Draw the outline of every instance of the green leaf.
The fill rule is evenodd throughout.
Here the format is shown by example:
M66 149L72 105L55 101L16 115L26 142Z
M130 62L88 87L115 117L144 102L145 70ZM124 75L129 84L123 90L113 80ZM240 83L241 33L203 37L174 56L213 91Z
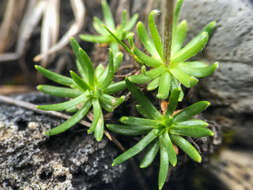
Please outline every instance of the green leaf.
M125 96L120 96L122 97L116 98L116 102L114 104L115 109L117 107L125 101Z
M159 82L158 93L156 97L160 99L167 99L169 94L171 83L171 74L168 72L164 72L161 76Z
M208 76L212 74L213 74L213 73L218 67L218 62L215 63L209 66L203 67L190 67L192 66L187 64L190 62L186 62L178 65L179 66L181 70L190 75L200 78Z
M195 119L191 119L193 120L188 120L181 122L175 124L175 127L187 126L200 127L207 127L208 125L208 123L204 121Z
M111 42L111 39L109 35L107 36L93 35L85 34L81 34L80 37L82 40L95 43L107 43Z
M201 32L200 31L200 35L202 32L207 32L209 36L211 36L213 32L214 31L216 26L216 22L214 21L211 22L203 28Z
M94 132L95 129L97 125L100 118L100 116L102 113L102 112L99 101L97 99L93 99L92 101L93 111L93 115L94 117L91 125L88 131L88 134L92 134L90 133Z
M103 22L97 17L95 16L93 20L93 26L96 31L102 35L108 35L107 31L105 30L103 26Z
M80 91L76 89L67 88L54 86L48 85L39 85L38 84L37 89L40 91L50 95L61 97L70 98L74 98L81 95L82 94L81 91Z
M75 39L76 38L71 37L70 40L70 44L71 42L72 49L76 57L78 58L79 54L79 49L80 47L78 43Z
M154 16L158 14L160 12L157 10L153 10L149 15L149 27L152 38L154 42L155 47L161 58L163 58L163 47L160 37L157 27L155 23L155 21Z
M87 77L86 70L84 70L84 69L81 65L79 60L76 60L76 64L78 71L80 74L83 80L87 83L88 83L88 78Z
M100 100L105 104L108 104L114 106L116 104L117 98L114 97L107 94L102 94L104 95L100 96Z
M71 113L77 112L78 110L77 106L72 106L68 108L64 111Z
M132 136L136 136L145 134L149 132L149 131L153 129L151 126L145 126L137 125L139 126L133 125L126 125L110 124L106 124L107 128L113 132L114 132L121 135Z
M177 158L176 153L174 149L173 145L170 138L168 134L168 132L164 132L161 136L162 138L160 140L160 144L161 142L163 147L164 146L167 150L169 158L169 161L172 166L175 167L177 163Z
M124 116L120 118L120 122L124 123L125 124L132 125L136 125L151 126L155 126L161 124L155 120L140 118L134 117L130 117Z
M178 19L179 14L182 6L182 4L184 0L178 0L175 7L173 15L173 37L175 37L177 31Z
M104 21L107 27L111 28L109 29L114 29L115 27L114 21L113 18L109 5L108 5L106 0L102 0L102 8L104 17Z
M171 93L169 100L166 114L167 116L172 115L174 111L175 111L177 106L180 93L180 89L178 88L176 88L172 90Z
M97 141L100 142L102 140L104 132L104 121L103 114L101 113L95 129L95 134L94 134Z
M125 81L121 81L119 82L113 83L108 86L105 90L105 93L109 94L113 94L125 89L126 88L126 84Z
M90 89L90 88L87 83L74 72L72 71L70 71L71 76L74 81L76 84L80 89L81 90L84 92Z
M128 11L124 10L123 9L122 14L121 22L119 30L121 30L121 32L124 28L127 22L127 12Z
M155 47L154 43L150 38L148 35L148 33L145 28L144 24L142 22L138 22L137 27L137 32L140 40L144 46L147 51L153 56L157 58L161 57L160 56Z
M170 129L170 133L175 135L186 136L194 137L198 138L199 137L212 136L215 134L212 131L206 128L201 127L189 126L182 126L180 127L173 127Z
M190 158L199 163L203 160L202 159L200 155L196 149L186 140L182 137L175 135L171 135L171 138L173 142L187 154Z
M188 43L184 48L180 50L174 55L173 56L171 62L172 60L172 63L184 62L186 60L194 56L200 51L204 48L208 41L208 34L207 32L203 32Z
M37 106L37 108L43 110L58 111L62 111L68 109L68 108L81 103L85 103L88 100L87 95L88 94L83 94L75 98L65 102L61 103L46 105L41 105Z
M140 167L141 168L145 168L149 166L154 160L159 150L159 141L155 141L153 142L149 145L147 150L141 162Z
M45 134L50 136L59 134L67 130L73 126L77 123L86 115L89 110L91 106L91 104L90 102L86 102L86 104L77 112L69 119L60 125L55 128L52 129L46 132L47 133Z
M184 94L183 89L182 91L181 84L180 85L179 81L176 81L178 80L174 77L172 77L171 87L172 91L176 89L179 89L180 91L180 93L178 101L181 102L183 100Z
M83 49L79 48L80 65L84 68L82 69L85 70L88 77L89 85L91 87L93 87L94 86L95 74L94 68L92 63L89 57L85 51Z
M142 116L146 118L150 118L148 114L147 114L145 110L142 106L137 104L136 106L137 112L141 114Z
M126 83L127 87L131 93L135 98L137 101L145 111L147 115L154 119L161 118L161 114L160 113L152 104L144 94L133 84L127 79L126 78Z
M137 21L139 16L137 15L139 14L134 14L131 18L126 24L124 28L125 31L127 32L131 30L134 26Z
M135 75L128 77L129 81L130 81L137 84L142 84L147 82L153 79L154 79L159 76L164 72L165 68L166 67L161 66L153 69L151 69L151 70L144 73L138 74L140 75Z
M114 67L114 73L116 73L121 63L123 58L123 54L121 52L117 52L113 59Z
M205 110L210 104L208 101L200 101L198 102L193 104L185 108L174 116L174 122L179 122L191 119L194 115L198 114Z
M113 112L114 110L114 109L113 105L107 104L102 103L104 102L100 102L102 107L102 108L108 112Z
M191 76L184 72L179 68L177 67L178 68L174 68L170 69L170 71L174 76L175 78L181 82L184 86L188 88L192 87L197 84L198 80L199 79L194 78L196 77Z
M157 67L163 64L161 60L147 55L141 51L134 45L133 47L133 51L136 56L146 65L150 67Z
M109 62L108 69L106 73L105 79L102 81L101 81L100 85L101 89L104 89L112 82L114 74L114 70L112 50L110 48L109 51Z
M110 48L112 51L113 55L116 55L117 52L118 54L119 50L119 44L116 42L114 41L110 43Z
M158 77L154 79L147 85L147 90L150 91L154 90L159 86L159 82L160 78Z
M151 131L144 137L135 145L119 156L115 159L114 160L112 166L115 166L122 163L123 162L134 156L140 152L150 143L157 137L156 132L157 131L153 129L152 131Z
M103 65L101 64L100 64L96 67L95 71L95 75L97 79L98 78L104 73L105 69Z
M38 65L35 65L36 70L40 72L43 75L49 79L57 83L64 85L69 86L73 85L73 80L71 78L67 77L64 76L48 70Z
M172 40L172 55L173 55L180 50L180 49L183 45L186 35L187 31L187 23L184 19L177 27L175 36L174 37Z
M159 137L160 147L160 166L159 171L158 184L159 190L163 190L162 189L165 183L166 179L168 175L169 169L169 153L167 147L164 143L163 141L164 141L162 136Z

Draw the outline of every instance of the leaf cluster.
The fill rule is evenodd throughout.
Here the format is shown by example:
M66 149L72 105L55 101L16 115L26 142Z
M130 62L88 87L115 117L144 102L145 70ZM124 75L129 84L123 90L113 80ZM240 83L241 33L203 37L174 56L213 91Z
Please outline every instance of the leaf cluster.
M122 15L121 24L116 27L115 22L113 18L112 13L106 0L102 0L102 9L104 18L104 22L99 19L98 17L94 17L93 24L93 26L96 31L100 35L94 35L84 34L80 35L80 38L85 41L96 43L106 43L110 44L110 48L112 49L113 53L119 51L119 46L118 44L112 36L108 33L104 27L104 25L110 29L115 35L118 39L123 40L127 39L129 34L131 30L134 26L138 18L138 14L133 15L130 19L131 20L127 20L127 13L125 9L122 13Z
M38 106L39 109L44 110L59 111L76 112L71 118L57 127L46 132L47 135L55 135L65 131L80 121L88 112L92 106L94 119L91 126L87 133L93 133L97 141L101 140L103 136L104 126L104 121L102 109L111 112L124 101L125 97L116 98L110 95L126 88L124 80L116 83L112 82L114 75L122 60L122 53L119 52L113 57L111 49L109 52L109 62L108 67L104 68L104 66L100 64L95 69L87 54L72 37L71 43L74 53L77 58L76 63L80 76L73 71L70 71L71 78L52 72L40 66L35 66L36 69L43 75L53 81L68 87L59 87L47 85L39 85L38 90L51 95L55 96L71 98L71 100L61 103L46 105L42 105Z

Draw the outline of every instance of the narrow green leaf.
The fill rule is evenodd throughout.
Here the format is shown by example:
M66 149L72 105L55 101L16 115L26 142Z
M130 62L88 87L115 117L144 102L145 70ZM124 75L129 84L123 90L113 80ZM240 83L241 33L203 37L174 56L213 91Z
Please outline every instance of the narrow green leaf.
M212 136L215 134L212 131L206 128L201 127L187 126L182 126L180 127L173 127L170 129L170 133L175 135L186 136L194 137L198 138L199 137Z
M108 86L105 90L105 93L109 94L113 94L125 89L126 88L126 84L125 81L121 81L119 82L113 83Z
M114 21L113 18L109 5L108 5L106 0L102 0L102 9L104 17L104 21L107 27L111 28L109 29L114 29L115 27Z
M158 184L159 190L163 190L162 189L165 183L166 179L168 175L169 169L169 153L167 147L164 143L163 141L164 141L162 136L159 137L160 149L160 166L159 171Z
M172 115L174 111L175 111L177 106L180 93L180 89L178 88L176 88L172 90L171 93L168 104L166 115L168 116Z
M100 64L96 67L95 71L95 75L97 79L98 78L102 75L105 70L104 66L101 64Z
M100 142L102 140L104 132L104 121L103 114L101 113L95 129L95 134L94 134L97 141Z
M75 98L65 102L61 103L46 105L41 105L37 106L37 108L43 110L58 111L62 111L68 109L68 108L78 104L86 102L88 100L87 95L88 94L83 94Z
M86 102L86 104L77 112L69 119L60 125L55 128L52 129L46 132L46 136L47 135L51 136L59 134L67 130L73 126L77 123L86 115L89 110L91 106L91 104L90 102Z
M110 43L110 48L112 51L113 55L116 55L117 52L118 54L119 50L119 44L116 42L114 41Z
M180 82L178 81L177 80L175 77L172 77L171 88L172 90L177 89L181 90L180 91L180 93L178 101L181 102L183 100L184 94L183 90L182 90Z
M104 80L102 81L101 81L100 85L101 89L105 89L108 85L109 86L113 79L114 73L114 68L113 57L112 50L109 49L109 59L108 72L107 72Z
M172 166L175 167L177 163L177 156L172 143L170 138L168 134L168 132L166 132L162 134L162 138L160 140L160 144L161 142L163 147L164 146L167 150L169 158L169 161Z
M168 72L164 72L161 76L159 82L158 93L156 97L160 99L167 99L168 97L171 85L171 74Z
M114 97L107 94L102 94L104 95L100 96L100 102L101 100L104 104L108 104L113 106L116 102L116 99L118 99Z
M39 85L38 84L37 89L40 91L50 95L61 97L70 98L74 98L81 95L82 94L81 91L80 91L76 89L67 88L54 86L48 85Z
M175 135L171 135L171 138L173 142L187 154L190 158L199 163L203 160L202 159L199 153L187 140L182 137Z
M214 72L218 67L218 62L215 63L209 66L205 67L191 67L186 63L188 62L184 63L178 65L181 70L188 74L196 77L201 78L208 76L214 73Z
M182 4L184 0L177 0L176 5L174 10L173 21L173 37L175 37L177 25L178 25L178 18L182 5Z
M119 30L123 30L125 26L127 23L127 11L125 10L123 10L122 15L121 22Z
M161 117L161 115L160 113L153 105L143 93L133 84L127 79L126 78L126 83L127 87L131 93L135 98L137 101L145 111L150 117L151 118L156 119Z
M172 40L172 55L173 55L180 50L183 45L187 32L187 24L186 20L183 20L177 27L175 36L174 37Z
M70 71L71 76L74 81L79 88L84 92L90 89L90 88L87 83L74 72L72 71Z
M123 54L121 52L117 52L113 59L114 67L114 73L116 73L121 63L123 58Z
M132 29L137 21L139 16L137 15L139 14L134 14L128 22L127 20L126 26L125 24L124 30L127 32L131 30L132 30Z
M70 44L71 42L72 49L76 57L78 58L79 50L80 47L78 43L75 39L76 38L71 37L70 40Z
M125 161L134 156L140 152L150 143L157 137L156 132L157 131L153 129L152 131L151 131L144 137L135 145L119 156L115 159L114 160L112 166L115 166L120 164Z
M91 87L93 87L94 86L95 74L94 68L92 63L89 57L85 51L83 49L79 48L80 65L83 67L83 71L84 70L88 73L86 73L88 77L89 85Z
M161 73L163 73L165 68L162 66L160 67L159 67L152 69L151 70L144 73L138 74L140 75L135 75L128 77L129 81L130 81L137 84L143 84L161 75Z
M210 37L215 29L216 25L216 21L213 21L211 22L203 28L201 32L200 31L200 35L202 32L207 32Z
M208 101L200 101L198 102L193 104L185 108L174 116L174 122L178 122L185 121L190 119L195 115L200 113L206 109L210 104Z
M95 43L107 43L111 42L111 39L108 34L108 36L92 35L86 34L81 34L80 37L82 40Z
M207 32L203 32L192 40L182 49L177 52L172 58L172 63L184 62L186 60L194 56L200 51L204 48L208 41L208 34Z
M76 60L76 64L78 71L80 74L83 80L87 83L88 83L87 72L88 71L84 70L85 68L81 66L80 61L78 60Z
M148 114L147 114L145 110L142 106L137 104L136 106L137 112L141 114L142 116L146 118L150 118Z
M40 72L42 75L55 82L63 85L69 86L73 85L73 80L71 78L67 77L64 76L48 70L38 65L35 65L36 70Z
M68 108L64 111L71 113L77 112L78 110L77 106L72 106Z
M95 129L97 125L100 118L100 116L102 113L102 112L99 101L97 99L93 99L92 102L93 111L93 115L94 117L91 125L88 131L88 134L92 134L90 133L94 132Z
M146 65L150 67L157 67L163 64L163 62L161 60L147 55L141 51L134 45L133 47L133 51L136 56Z
M155 126L161 124L155 120L140 118L134 117L130 117L124 116L120 118L120 122L124 123L125 124L132 125L136 125L151 126Z
M104 102L100 102L102 107L102 108L108 112L113 112L114 110L114 109L113 105L107 104L102 103Z
M170 71L174 76L175 78L181 82L184 86L188 88L192 87L197 84L198 80L199 79L194 78L196 77L191 76L184 72L179 68L177 67L178 68L174 68L170 69Z
M160 56L160 58L163 58L163 47L159 33L156 25L155 22L154 16L158 14L160 12L157 10L153 10L149 15L149 28L151 35L152 38L154 42L155 47Z
M144 24L142 22L138 22L137 25L137 32L140 40L144 46L147 51L153 56L157 58L161 57L160 56L155 47L154 43L150 38L148 35L148 33L145 28Z
M107 128L113 132L114 132L121 135L131 136L135 136L142 135L147 133L151 130L154 129L150 126L146 126L138 125L139 126L133 125L126 125L110 124L106 124Z
M154 79L147 85L147 90L150 91L155 90L159 85L159 83L160 77L158 77Z
M125 101L125 96L120 96L122 97L116 98L116 102L114 104L114 108L116 108L117 107Z
M140 167L141 168L145 168L149 166L154 160L159 150L159 141L155 141L153 142L149 145L147 150L141 162Z
M103 22L97 17L95 16L93 19L93 26L96 31L102 35L108 35L107 31L105 30L103 26Z
M193 120L188 120L181 122L175 124L175 127L188 126L203 127L207 127L208 125L208 123L204 121L195 119L191 119Z

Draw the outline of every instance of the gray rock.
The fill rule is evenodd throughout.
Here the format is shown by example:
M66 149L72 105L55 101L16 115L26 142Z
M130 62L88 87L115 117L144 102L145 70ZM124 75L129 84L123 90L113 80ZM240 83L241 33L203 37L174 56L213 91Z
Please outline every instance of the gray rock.
M185 0L181 14L181 19L187 19L189 26L189 31L187 41L195 35L209 22L213 20L217 20L217 27L201 57L205 61L211 63L219 60L220 66L213 75L199 81L201 82L196 86L197 98L202 100L205 99L211 101L212 106L208 113L210 119L218 122L223 126L232 128L235 132L235 138L237 143L243 144L249 146L253 146L253 132L252 125L253 121L252 117L253 113L253 34L253 5L252 1L246 0Z
M7 105L0 103L0 189L8 190L17 189L40 189L51 190L56 189L69 190L76 189L74 190L105 189L112 189L117 183L126 170L125 164L114 167L111 166L113 158L119 153L117 149L105 139L99 143L94 140L93 136L87 134L86 130L77 126L73 129L63 134L55 136L49 138L43 135L45 131L59 124L61 120L42 115L13 106ZM36 103L58 101L42 94L37 95L31 94L24 96L19 96L16 98Z

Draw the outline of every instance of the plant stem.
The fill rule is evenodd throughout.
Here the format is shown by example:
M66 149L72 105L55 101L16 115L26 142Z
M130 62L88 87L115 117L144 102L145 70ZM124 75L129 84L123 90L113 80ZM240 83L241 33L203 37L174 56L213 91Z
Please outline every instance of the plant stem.
M172 41L173 20L174 4L174 0L163 0L165 1L164 5L163 14L163 34L163 52L165 64L168 65L170 64L171 51Z

